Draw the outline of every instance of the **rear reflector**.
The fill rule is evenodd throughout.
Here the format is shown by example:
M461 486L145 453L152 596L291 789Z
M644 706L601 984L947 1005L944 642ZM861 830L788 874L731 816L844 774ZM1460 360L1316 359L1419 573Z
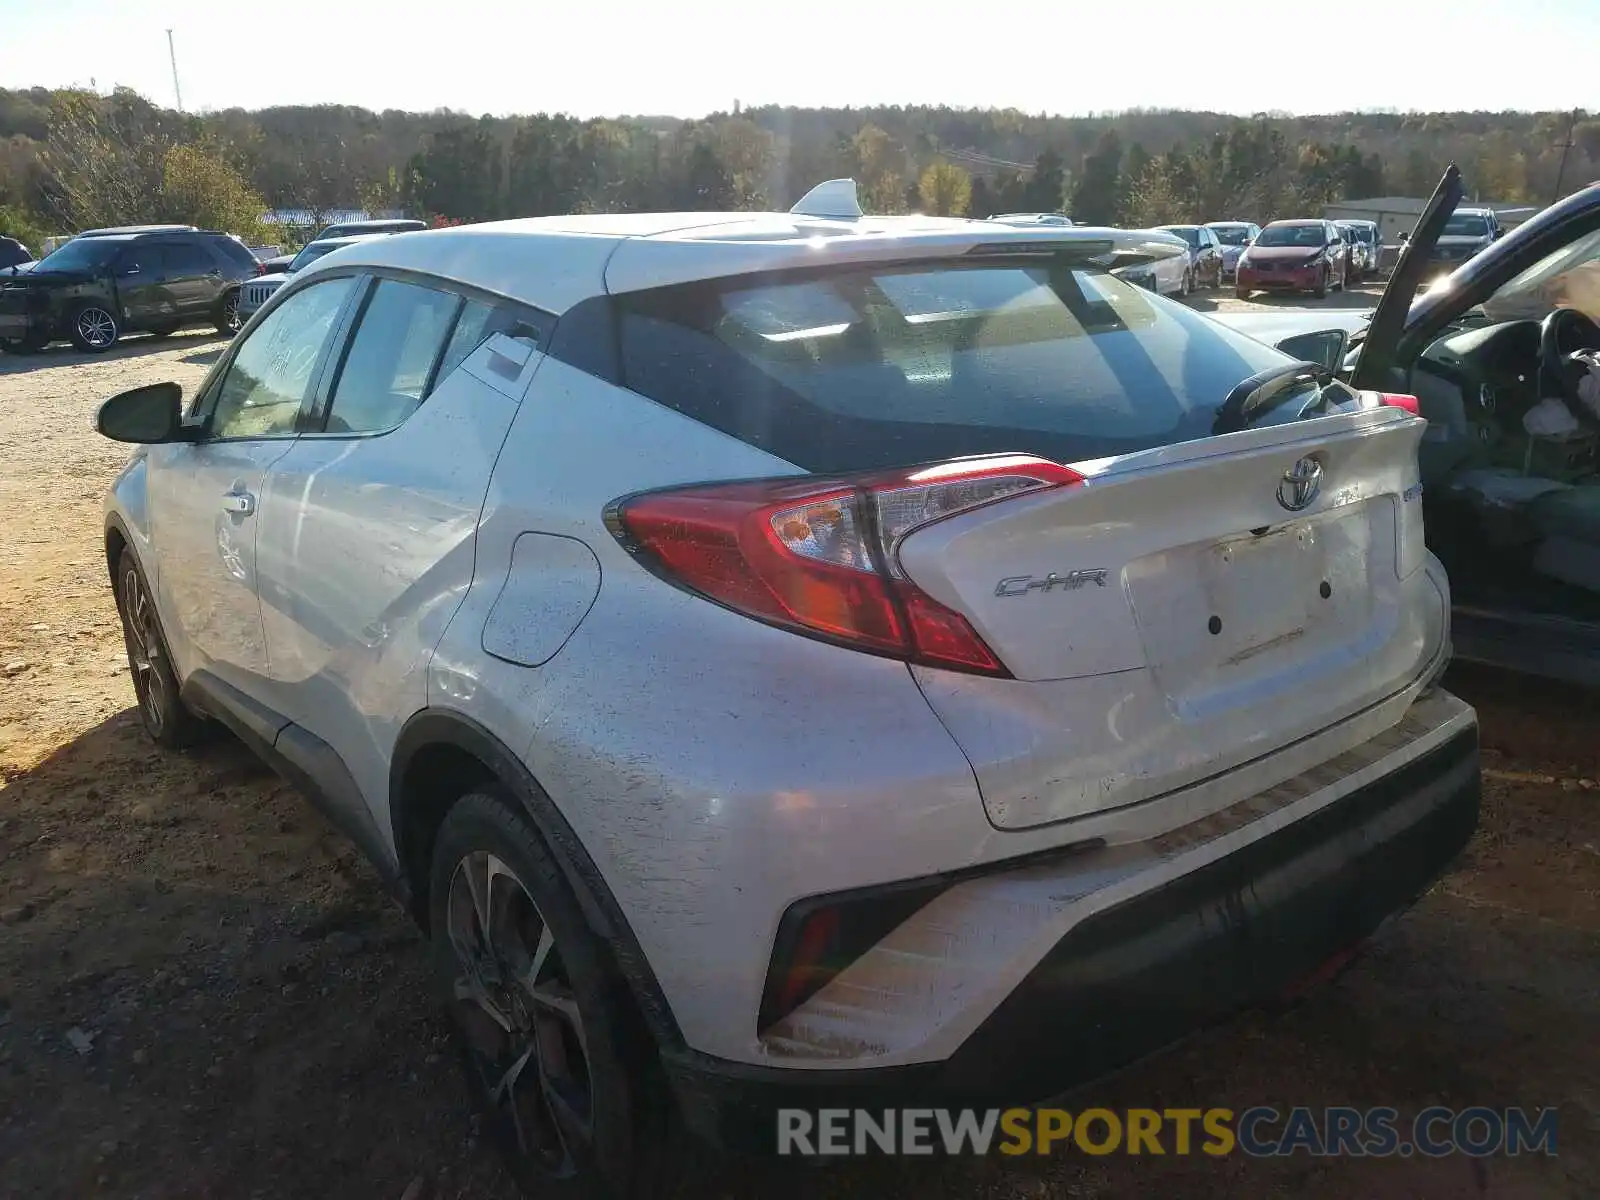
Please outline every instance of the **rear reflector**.
M621 543L653 570L674 583L757 620L863 651L934 666L996 676L1010 674L963 616L920 590L898 565L898 549L905 537L927 525L1025 492L1077 485L1083 478L1067 467L1028 455L997 455L848 478L795 477L679 488L627 497L608 509L607 523Z

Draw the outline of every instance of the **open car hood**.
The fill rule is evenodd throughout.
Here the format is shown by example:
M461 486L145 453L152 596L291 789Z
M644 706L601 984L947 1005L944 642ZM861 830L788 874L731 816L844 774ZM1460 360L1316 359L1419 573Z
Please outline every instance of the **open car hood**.
M1452 163L1446 170L1415 226L1411 238L1402 249L1388 284L1374 311L1351 383L1358 388L1377 387L1398 361L1402 337L1408 327L1412 300L1430 264L1429 259L1448 220L1464 195L1464 187L1459 169Z

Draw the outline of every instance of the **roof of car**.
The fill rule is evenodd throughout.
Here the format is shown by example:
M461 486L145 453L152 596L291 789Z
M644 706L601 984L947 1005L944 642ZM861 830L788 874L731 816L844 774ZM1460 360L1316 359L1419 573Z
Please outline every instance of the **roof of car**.
M1241 227L1246 227L1253 223L1241 220L1214 220L1206 223L1206 226L1211 228L1236 226Z
M76 237L135 236L154 233L201 232L196 226L179 224L150 224L118 227L110 227L81 231Z
M383 233L374 231L358 234L341 235L333 237L315 239L306 245L317 245L341 247L385 236Z
M1293 218L1291 219L1281 219L1270 222L1270 226L1299 226L1322 225L1328 223L1324 218Z
M301 276L352 266L390 267L433 274L477 286L557 314L590 297L708 279L806 267L960 255L979 247L1037 247L1040 243L1107 242L1122 251L1157 243L1160 255L1170 254L1159 233L1061 225L1010 225L991 221L919 216L814 217L789 213L688 213L574 215L510 220L368 238L317 260Z

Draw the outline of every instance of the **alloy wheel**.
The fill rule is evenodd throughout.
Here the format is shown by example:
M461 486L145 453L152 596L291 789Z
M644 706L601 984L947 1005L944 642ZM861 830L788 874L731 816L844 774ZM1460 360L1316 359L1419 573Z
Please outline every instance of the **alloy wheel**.
M125 640L136 694L143 715L152 735L159 737L166 727L172 700L168 692L164 653L152 603L137 571L129 566L123 574L122 598Z
M77 332L85 344L96 349L108 347L116 340L117 328L115 318L106 310L96 307L87 307L79 312L76 321Z
M503 860L484 850L463 856L452 874L446 901L446 926L455 966L450 1008L465 1045L468 1069L487 1100L498 1135L511 1150L558 1179L575 1175L593 1143L593 1092L583 1019L552 931L525 887Z
M222 324L225 331L236 334L242 326L242 321L239 314L239 293L236 291L229 294L224 302Z

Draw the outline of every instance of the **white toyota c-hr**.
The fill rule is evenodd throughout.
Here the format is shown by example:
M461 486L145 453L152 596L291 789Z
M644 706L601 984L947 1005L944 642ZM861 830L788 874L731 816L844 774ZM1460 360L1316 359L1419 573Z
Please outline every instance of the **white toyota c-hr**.
M426 931L474 1085L524 1186L554 1177L617 1193L637 1183L661 1112L720 1144L774 1147L776 1107L1036 1102L1320 974L1431 885L1475 828L1479 785L1475 713L1435 684L1448 655L1447 580L1424 548L1416 450L1424 425L1399 398L1356 391L1106 271L1138 254L1138 234L859 214L850 184L835 180L786 213L590 216L511 221L364 241L328 255L284 285L235 339L187 407L173 383L123 393L101 406L100 431L141 446L113 486L105 542L145 725L167 747L219 721L295 781L353 836Z

